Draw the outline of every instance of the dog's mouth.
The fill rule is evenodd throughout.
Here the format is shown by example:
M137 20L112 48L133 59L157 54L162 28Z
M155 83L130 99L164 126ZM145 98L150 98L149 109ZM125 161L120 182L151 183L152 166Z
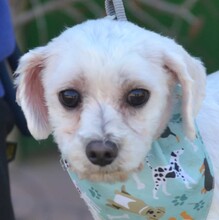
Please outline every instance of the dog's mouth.
M76 173L77 175L80 179L84 179L93 182L103 182L107 183L124 182L128 179L130 175L136 172L138 172L142 170L144 165L142 163L137 167L127 171L120 168L111 169L107 169L107 167L104 168L100 167L92 171L92 169L87 169L87 171L81 172L79 171L75 168L69 165L66 160L64 160L64 164L65 166L68 170L70 172Z

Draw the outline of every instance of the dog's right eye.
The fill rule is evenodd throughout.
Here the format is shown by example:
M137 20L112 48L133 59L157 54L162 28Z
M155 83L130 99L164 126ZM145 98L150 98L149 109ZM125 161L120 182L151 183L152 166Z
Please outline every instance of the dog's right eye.
M79 93L79 92L76 91L72 89L67 89L69 90L66 90L59 92L59 100L63 106L69 108L73 108L77 107L80 103L81 101L81 97Z

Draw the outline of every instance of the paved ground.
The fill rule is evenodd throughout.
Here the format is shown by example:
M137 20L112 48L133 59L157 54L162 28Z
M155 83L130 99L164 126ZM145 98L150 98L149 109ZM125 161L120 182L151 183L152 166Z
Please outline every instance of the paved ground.
M22 162L14 162L10 164L11 188L15 213L17 220L92 220L91 216L87 209L86 205L84 203L80 198L78 193L75 188L68 175L61 167L59 163L59 153L51 152L45 155L32 158Z

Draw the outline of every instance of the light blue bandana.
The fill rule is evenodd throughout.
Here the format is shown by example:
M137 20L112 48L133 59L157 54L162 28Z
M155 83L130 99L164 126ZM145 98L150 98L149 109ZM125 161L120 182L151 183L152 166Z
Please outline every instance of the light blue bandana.
M178 90L176 97L176 105L171 119L168 124L167 128L158 140L154 141L150 151L145 159L145 165L142 171L131 176L126 182L111 184L90 182L86 180L81 180L69 169L67 169L72 180L90 209L96 212L100 219L105 220L120 220L124 219L137 220L205 220L208 214L212 199L214 183L212 168L211 164L198 130L197 131L196 139L192 142L186 138L183 132L181 110L181 94Z

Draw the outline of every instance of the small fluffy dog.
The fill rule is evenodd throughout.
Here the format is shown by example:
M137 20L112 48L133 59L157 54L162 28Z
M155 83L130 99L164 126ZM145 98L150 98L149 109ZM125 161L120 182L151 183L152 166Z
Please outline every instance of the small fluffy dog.
M199 60L191 56L179 45L172 40L150 31L146 30L126 21L117 21L106 19L91 20L66 30L59 36L51 41L48 45L31 50L21 58L19 66L16 72L17 99L23 110L27 120L29 130L36 140L45 139L52 133L63 157L67 159L69 166L80 178L98 182L110 182L125 181L130 175L142 169L146 155L150 149L153 141L160 137L170 119L173 106L173 92L176 84L180 84L182 88L182 110L184 131L188 139L192 140L196 137L194 118L198 115L197 119L200 130L208 152L213 162L215 177L215 190L213 200L208 217L209 220L217 220L219 215L219 109L219 73L209 75L207 83L207 94L205 100L206 82L205 68Z

